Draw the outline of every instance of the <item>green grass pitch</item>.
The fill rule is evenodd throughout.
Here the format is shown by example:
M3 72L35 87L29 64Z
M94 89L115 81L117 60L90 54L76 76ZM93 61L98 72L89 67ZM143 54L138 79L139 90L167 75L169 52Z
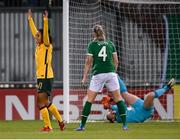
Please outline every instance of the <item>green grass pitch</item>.
M57 121L52 121L53 129L54 127L53 132L47 133L42 133L38 130L40 129L42 125L42 121L0 121L0 139L140 139L138 138L145 139L180 139L180 122L155 122L137 123L133 123L129 124L129 129L130 130L126 131L121 130L121 124L104 122L94 122L96 123L89 122L87 123L86 130L82 132L77 132L73 130L79 125L76 123L70 123L66 125L66 127L65 131L61 132L56 122Z

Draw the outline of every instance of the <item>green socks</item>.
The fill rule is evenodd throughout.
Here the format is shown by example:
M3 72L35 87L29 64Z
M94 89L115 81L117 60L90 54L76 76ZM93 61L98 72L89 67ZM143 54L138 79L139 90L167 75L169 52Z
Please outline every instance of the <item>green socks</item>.
M91 103L87 101L86 102L83 109L82 114L82 118L80 126L83 127L85 126L86 122L91 110L92 103ZM124 101L119 101L115 104L117 104L119 114L120 114L122 121L123 125L126 125L126 107Z
M117 104L119 114L121 117L123 125L126 125L126 107L124 101L120 100L122 101L119 101L115 104Z
M86 102L83 108L82 115L81 126L84 127L86 123L86 122L91 110L92 103L91 103L87 101Z

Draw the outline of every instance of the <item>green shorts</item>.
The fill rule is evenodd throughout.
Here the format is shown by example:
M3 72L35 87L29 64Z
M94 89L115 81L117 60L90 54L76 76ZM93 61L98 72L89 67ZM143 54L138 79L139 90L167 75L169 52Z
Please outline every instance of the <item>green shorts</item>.
M53 82L53 78L50 78L46 79L37 79L37 92L40 93L47 93L50 97L50 95L52 88Z

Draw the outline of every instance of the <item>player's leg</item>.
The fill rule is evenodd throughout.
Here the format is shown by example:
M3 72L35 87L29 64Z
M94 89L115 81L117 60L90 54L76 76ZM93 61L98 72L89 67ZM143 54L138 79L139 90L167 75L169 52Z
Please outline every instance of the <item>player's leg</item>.
M167 91L173 86L174 86L176 81L175 80L173 77L167 84L167 86L166 84L163 88L159 89L158 89L154 91L155 95L154 97L157 98L161 96L162 95Z
M52 130L52 128L51 124L48 110L46 106L47 100L48 102L48 97L47 93L41 93L43 92L39 93L38 92L37 101L37 102L41 115L44 122L44 128L43 126L42 131L48 132Z
M149 92L146 96L145 94L144 103L144 108L148 109L152 107L153 106L153 102L155 94L154 92Z
M56 119L57 120L61 131L63 131L65 129L65 125L63 120L57 108L53 103L49 102L48 106L47 107L48 109Z
M153 106L153 102L154 98L158 98L164 94L166 92L174 85L175 85L175 79L173 78L166 84L168 85L166 85L162 88L158 89L153 92L148 93L145 97L144 102L144 108L148 108L147 109L152 107Z
M121 95L126 102L130 105L135 103L137 100L138 99L140 98L132 94L130 94L127 90L127 88L125 84L122 79L118 76L118 80L120 88L120 91Z
M77 131L81 131L85 130L85 127L87 119L91 111L92 102L94 101L97 95L97 93L88 89L87 92L87 100L83 108L82 114L81 117L81 122L79 128L75 129Z
M123 129L126 130L127 129L126 116L126 107L124 102L123 99L120 94L119 89L118 90L112 91L111 90L113 97L114 101L117 105L118 109L118 111L122 120L123 125Z
M121 95L123 98L127 103L127 104L131 105L135 103L139 98L140 97L136 97L138 96L132 94L128 92L125 93L127 94L121 94Z
M41 115L44 122L44 126L42 130L43 131L48 132L52 130L51 122L50 121L48 109L47 110L46 104L48 101L48 93L46 91L46 79L37 79L37 86L38 84L37 91L38 91L37 98L37 104L39 108L40 112Z
M85 126L86 122L91 110L92 103L95 99L97 95L97 93L101 91L104 85L104 74L98 74L94 76L93 76L90 82L90 85L88 90L87 91L87 100L83 108L81 119L81 122L79 128L75 129L77 131L81 131L85 129Z
M117 75L119 85L120 87L120 91L121 95L127 93L127 91L128 93L127 88L123 80L118 76Z
M118 81L117 75L115 73L113 74L114 73L110 74L108 82L106 85L109 91L112 93L114 101L117 105L119 114L120 114L122 120L123 126L123 130L127 130L126 115L126 107L122 97L120 94L120 89L119 91L120 87Z
M65 128L65 125L61 116L56 106L52 103L51 102L49 99L46 103L46 105L48 109L51 113L56 119L57 120L60 127L60 129L62 132ZM47 92L48 91L50 97L51 89L52 91L53 78L49 79L48 79L46 83L47 90L46 88Z

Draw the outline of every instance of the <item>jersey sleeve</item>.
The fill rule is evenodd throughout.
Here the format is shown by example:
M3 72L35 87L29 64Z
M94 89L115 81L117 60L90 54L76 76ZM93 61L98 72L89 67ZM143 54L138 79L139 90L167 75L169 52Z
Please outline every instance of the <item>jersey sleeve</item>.
M30 28L33 36L35 39L35 35L36 35L38 31L36 27L32 18L30 18L28 19Z
M109 41L112 47L113 51L114 54L116 51L116 49L114 43L111 41Z
M46 46L49 46L50 44L49 38L48 27L48 19L46 18L44 18L44 22L43 33L43 41Z
M92 44L91 41L88 45L87 55L92 55L93 57L93 53Z

